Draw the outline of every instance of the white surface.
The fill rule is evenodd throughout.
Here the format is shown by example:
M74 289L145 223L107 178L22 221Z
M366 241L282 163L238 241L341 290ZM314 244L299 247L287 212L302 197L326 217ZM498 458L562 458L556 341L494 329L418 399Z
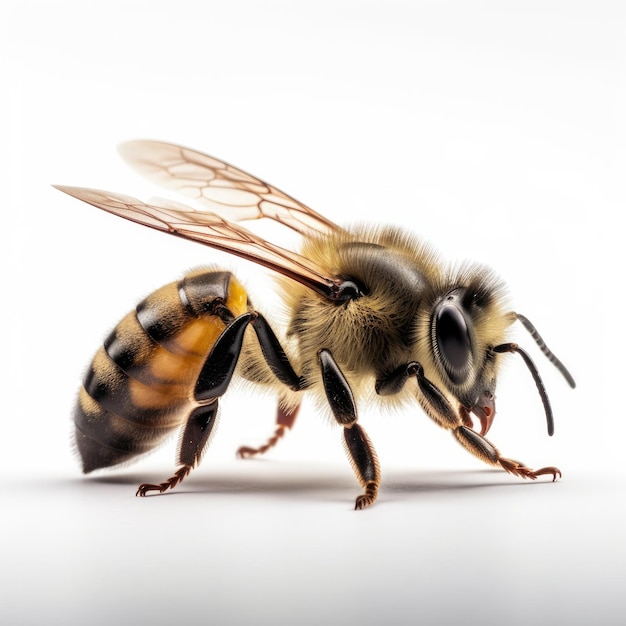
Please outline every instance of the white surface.
M0 14L2 168L6 190L2 234L3 326L0 561L0 621L8 624L383 623L553 624L624 623L626 574L623 447L623 228L626 110L624 11L620 2L467 3L459 2L257 2L109 2L101 6L70 2L4 2ZM517 338L531 351L544 376L556 416L556 437L547 438L539 401L522 363L511 357L498 387L498 415L489 437L504 453L534 466L557 464L564 472L563 481L527 483L482 466L416 409L387 417L362 408L362 422L379 450L384 480L379 501L370 511L351 511L357 489L339 437L306 404L297 427L274 453L261 461L235 461L232 454L239 444L260 442L272 429L272 400L234 394L225 400L220 427L203 465L176 491L164 497L134 498L137 482L162 479L172 470L174 443L129 469L91 478L82 477L71 454L69 417L82 372L104 335L139 298L191 267L219 259L244 277L261 309L274 309L255 268L182 241L129 225L65 197L49 187L53 183L101 187L145 197L155 193L116 158L115 144L139 136L178 142L216 155L268 180L338 221L382 220L405 224L435 243L449 258L472 258L491 265L508 281L514 306L531 319L580 384L572 393L520 330ZM277 240L285 234L261 223L258 231Z

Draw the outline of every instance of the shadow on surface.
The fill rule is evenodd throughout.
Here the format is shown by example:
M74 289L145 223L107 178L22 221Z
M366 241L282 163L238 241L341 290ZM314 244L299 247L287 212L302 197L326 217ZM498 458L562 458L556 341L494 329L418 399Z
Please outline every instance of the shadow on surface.
M350 497L360 490L355 478L343 468L332 466L304 466L282 463L270 466L247 462L245 468L240 469L198 470L173 490L160 494L156 493L149 495L176 495L204 493L242 493L252 495L292 496L315 492L324 493L331 499ZM501 470L474 470L385 471L381 487L381 494L386 494L390 499L418 494L509 487L547 481L527 481L510 476ZM134 489L141 483L159 483L169 476L151 471L144 473L138 472L102 475L80 478L81 484L126 485Z

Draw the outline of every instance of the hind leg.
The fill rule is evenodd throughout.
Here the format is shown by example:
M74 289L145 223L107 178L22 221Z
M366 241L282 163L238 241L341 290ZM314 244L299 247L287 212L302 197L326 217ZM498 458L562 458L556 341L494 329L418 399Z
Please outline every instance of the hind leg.
M237 451L238 458L250 458L256 455L260 455L265 453L270 449L274 447L287 431L292 429L297 417L301 405L299 404L288 413L281 405L278 406L276 416L276 427L274 433L263 445L256 447L241 446Z
M185 478L200 461L202 454L208 443L212 431L215 424L218 411L218 400L216 399L206 405L196 408L189 417L181 434L177 461L180 466L172 476L159 484L144 483L138 486L136 496L146 496L148 492L153 491L163 492L174 487Z
M217 339L199 374L194 390L194 399L197 403L186 422L180 438L178 460L180 466L170 478L158 484L141 484L137 491L137 495L144 496L151 491L164 492L180 483L200 461L208 442L217 417L218 400L226 391L232 379L242 348L245 332L249 324L252 324L266 361L268 365L278 380L295 391L301 388L300 378L294 372L276 337L263 316L255 312L249 312L241 315L233 320ZM286 426L294 423L297 409L285 417Z
M136 495L144 496L151 491L163 492L174 487L186 477L194 467L198 465L208 442L217 417L218 400L226 391L232 378L241 350L245 330L253 317L254 313L245 313L234 320L222 333L216 341L202 368L194 389L194 399L199 405L192 410L183 428L179 442L178 462L180 466L172 476L159 484L141 484L138 488Z

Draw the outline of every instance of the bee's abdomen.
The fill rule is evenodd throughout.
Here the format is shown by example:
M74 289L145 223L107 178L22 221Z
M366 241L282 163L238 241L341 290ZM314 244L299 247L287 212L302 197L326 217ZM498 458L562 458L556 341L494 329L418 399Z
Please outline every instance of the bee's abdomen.
M193 389L201 368L211 348L225 327L224 306L235 316L247 311L247 296L238 281L228 272L201 271L188 274L182 281L168 284L147 297L115 327L96 354L85 376L74 414L77 446L85 472L122 463L156 447L185 421L194 405Z

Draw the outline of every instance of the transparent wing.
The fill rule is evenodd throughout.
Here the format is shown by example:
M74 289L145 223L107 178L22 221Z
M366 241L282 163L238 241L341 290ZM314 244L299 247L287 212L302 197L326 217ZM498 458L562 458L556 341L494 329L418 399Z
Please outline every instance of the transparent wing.
M200 243L241 257L259 264L297 281L327 297L336 292L339 281L326 277L323 272L303 256L270 243L239 225L228 221L214 213L194 210L181 204L167 200L160 200L147 203L129 196L100 190L66 186L54 186L59 190L105 211L154 229Z
M222 213L233 221L269 218L287 226L305 236L312 234L327 234L338 229L337 225L271 185L218 159L187 148L167 143L149 140L138 140L124 143L119 148L121 154L130 165L145 176L163 186L177 191L197 200L205 209Z

